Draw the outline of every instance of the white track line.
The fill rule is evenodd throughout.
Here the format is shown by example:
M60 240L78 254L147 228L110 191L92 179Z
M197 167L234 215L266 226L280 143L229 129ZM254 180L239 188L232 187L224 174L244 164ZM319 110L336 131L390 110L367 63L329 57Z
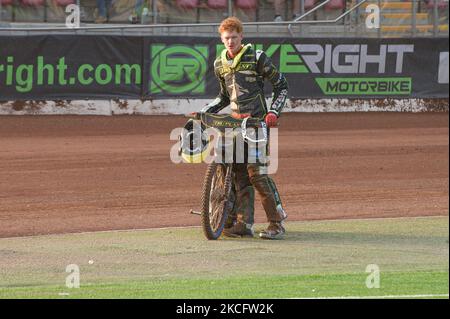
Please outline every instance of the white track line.
M95 231L73 232L64 233L48 234L36 235L24 236L4 237L0 237L0 240L5 239L33 238L52 236L75 235L79 235L101 233L124 232L128 232L160 230L185 229L195 228L199 228L202 226L170 226L168 227L142 228L136 229L121 229L113 230ZM350 218L328 219L320 220L322 219L308 220L297 220L291 222L293 223L308 223L331 222L360 221L392 220L411 219L421 219L450 217L447 215L431 215L429 216L413 216L409 217L407 216L397 217L365 218ZM263 225L265 223L258 223L259 225Z
M416 295L395 295L373 296L346 296L328 297L306 298L291 298L294 299L385 299L406 298L421 298L442 297L449 297L449 294L420 294Z

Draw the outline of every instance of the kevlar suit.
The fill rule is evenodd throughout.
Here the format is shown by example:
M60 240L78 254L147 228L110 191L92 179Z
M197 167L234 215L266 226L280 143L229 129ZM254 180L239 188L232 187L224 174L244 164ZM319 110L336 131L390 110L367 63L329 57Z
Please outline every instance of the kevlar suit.
M204 112L215 113L230 105L232 113L238 116L244 114L263 119L268 112L273 112L278 117L285 104L288 88L286 79L275 67L268 56L262 50L255 50L251 44L246 44L233 59L228 56L226 48L214 62L214 72L220 83L220 93L214 101L200 111ZM282 206L279 194L274 182L267 174L267 164L258 163L237 163L233 164L235 182L236 200L235 208L230 217L251 227L254 222L254 210L255 188L260 195L269 222L280 222L287 217ZM273 87L272 103L269 109L267 106L264 95L264 83L266 79L270 81Z

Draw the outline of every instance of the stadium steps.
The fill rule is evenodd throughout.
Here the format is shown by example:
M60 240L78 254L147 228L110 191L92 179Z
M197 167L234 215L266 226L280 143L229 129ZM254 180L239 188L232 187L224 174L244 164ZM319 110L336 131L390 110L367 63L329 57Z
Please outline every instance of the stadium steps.
M381 16L381 25L394 26L403 25L407 25L411 26L413 21L413 14L411 13L382 13ZM428 14L426 13L416 13L416 25L426 25L430 23L429 21Z
M389 1L383 0L380 4L381 22L380 20L382 34L390 36L406 34L412 33L413 29L412 25L414 20L413 13L413 5L412 1ZM428 12L423 12L416 11L415 18L416 32L421 33L431 33L435 30L431 20ZM448 32L448 24L443 25L438 25L438 32ZM378 4L378 1L371 1L362 5L364 9L369 5L374 4ZM423 10L423 4L416 3L416 10L419 10L421 4ZM364 14L360 17L364 17Z
M413 16L412 13L383 13L382 16L387 19L399 19L403 20L410 19L412 20ZM424 20L428 19L428 14L426 13L416 13L416 19L419 20Z
M412 2L407 2L387 1L383 1L380 8L382 13L384 10L388 10L392 12L398 11L403 12L409 10L411 13L412 7ZM367 2L360 6L365 9L368 5L377 4L379 3L377 1L373 1L371 2Z
M412 32L412 26L410 25L397 25L395 26L382 26L381 29L382 32L393 32L397 33ZM416 25L416 30L420 32L432 32L434 27L433 25ZM437 29L441 32L448 32L448 25L439 25Z

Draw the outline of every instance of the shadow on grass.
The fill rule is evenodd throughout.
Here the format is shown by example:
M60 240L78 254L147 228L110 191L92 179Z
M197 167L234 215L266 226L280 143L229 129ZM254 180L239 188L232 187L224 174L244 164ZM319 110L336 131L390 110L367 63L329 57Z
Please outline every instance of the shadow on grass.
M367 233L345 232L329 232L307 231L290 231L288 230L284 238L275 240L261 239L258 232L256 232L254 238L246 237L237 237L233 238L229 237L221 237L219 241L237 242L236 241L249 243L254 242L295 242L304 243L327 244L382 244L387 245L391 244L418 245L448 245L449 241L449 236L425 236L405 235L385 234Z
M403 244L412 245L416 244L421 245L428 244L432 245L441 244L448 244L449 240L448 236L430 236L404 235L367 233L347 232L327 232L305 231L288 231L282 241L295 242L310 242L330 244L343 243L374 244Z

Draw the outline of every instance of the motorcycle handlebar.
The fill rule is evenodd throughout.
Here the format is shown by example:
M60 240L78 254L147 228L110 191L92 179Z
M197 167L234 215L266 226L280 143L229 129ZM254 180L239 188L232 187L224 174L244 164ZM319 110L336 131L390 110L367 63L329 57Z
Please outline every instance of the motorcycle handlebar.
M253 117L247 117L239 119L232 116L228 114L221 114L201 112L193 112L188 114L184 115L187 119L188 118L196 120L200 120L204 122L208 122L213 118L215 119L220 118L223 120L229 120L235 122L241 123L246 122L246 126L249 127L258 128L262 128L266 125L262 119Z

